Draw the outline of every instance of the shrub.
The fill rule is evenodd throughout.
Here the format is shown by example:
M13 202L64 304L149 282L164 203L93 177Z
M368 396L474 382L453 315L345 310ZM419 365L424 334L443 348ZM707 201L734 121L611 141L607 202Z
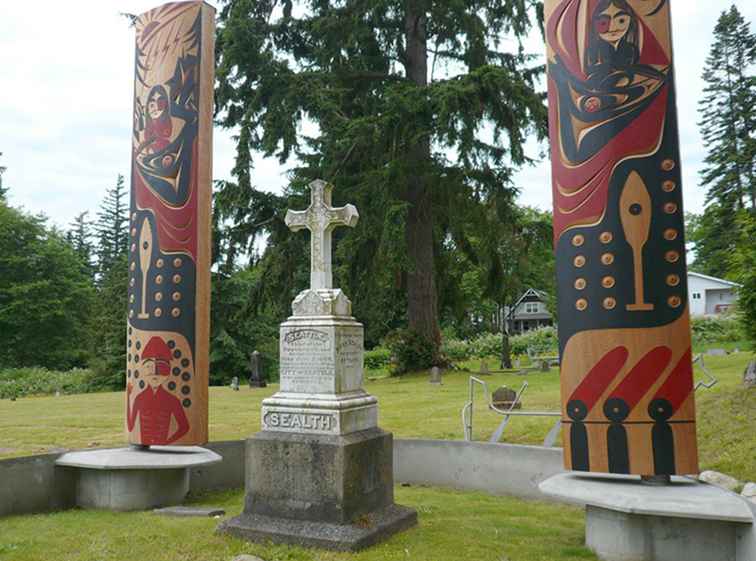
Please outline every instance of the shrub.
M444 356L451 360L455 360L459 361L468 359L473 356L473 347L469 342L454 338L444 338L441 348L441 351Z
M62 394L69 394L86 393L91 391L90 379L92 374L89 369L74 369L67 371L51 371L44 368L29 367L29 368L0 369L0 399L8 399L36 395L55 394L58 390Z
M692 317L691 324L693 343L697 345L711 343L724 343L740 341L746 338L742 323L734 316L725 315L718 317Z
M391 351L384 347L377 347L369 351L366 351L364 355L364 362L365 368L375 370L390 366L391 360Z
M556 354L558 351L558 340L556 327L551 326L547 326L518 335L510 337L511 354L514 356L527 354L529 349L534 353L538 355L545 354Z
M472 355L476 357L483 358L491 356L497 356L501 354L502 342L502 335L499 333L485 333L471 340L470 345L472 349Z
M420 370L432 367L435 359L433 343L416 331L407 329L400 329L392 332L386 337L385 344L390 351L393 364L390 372L394 375L400 375L407 372Z

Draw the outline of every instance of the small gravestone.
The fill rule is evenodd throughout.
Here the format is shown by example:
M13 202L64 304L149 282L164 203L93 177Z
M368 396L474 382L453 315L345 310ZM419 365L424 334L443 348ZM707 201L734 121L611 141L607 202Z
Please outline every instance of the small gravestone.
M547 372L550 370L550 366L549 361L548 359L539 359L540 361L540 370L543 372Z
M441 371L439 367L435 366L430 370L430 383L436 385L441 385L442 383Z
M239 391L239 378L235 376L232 379L230 386L232 390L237 391Z
M249 388L261 388L266 387L267 384L265 380L263 365L263 358L260 352L255 350L251 356L250 363L250 367Z
M756 360L752 360L745 369L743 383L746 388L751 388L756 387Z
M496 408L503 409L511 409L514 403L514 409L520 409L522 405L519 401L515 402L517 399L517 393L513 390L504 386L502 386L495 390L492 397L493 404Z
M521 368L521 360L518 356L513 362L513 366L516 370L517 369Z
M480 365L480 368L478 374L483 376L488 375L490 375L490 370L487 363L488 362L482 361Z
M707 351L707 355L710 356L726 356L728 352L724 349L718 348L714 348L716 349L710 349Z

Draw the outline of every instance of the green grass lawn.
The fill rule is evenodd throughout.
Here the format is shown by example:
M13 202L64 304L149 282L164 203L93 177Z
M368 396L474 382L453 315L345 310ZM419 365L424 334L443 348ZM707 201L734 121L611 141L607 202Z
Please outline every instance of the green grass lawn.
M220 520L159 517L151 513L118 513L79 510L50 514L0 518L0 561L123 561L129 559L149 561L230 561L236 555L244 553L260 556L267 561L452 561L564 561L597 560L584 546L584 525L582 513L576 508L492 496L476 493L418 487L398 487L397 502L417 508L419 518L419 526L395 536L385 543L356 554L337 553L284 546L269 546L252 544L233 538L215 535L214 530ZM196 503L223 507L230 516L242 511L242 492L227 492L194 499Z
M48 452L57 448L103 447L123 444L123 393L99 393L69 396L20 398L16 401L0 400L0 458ZM751 355L745 352L722 357L706 357L706 364L720 382L713 388L698 393L698 428L702 469L714 469L728 473L743 480L756 480L756 434L753 423L756 416L756 390L745 391L742 386L742 373ZM367 372L366 390L380 398L380 426L401 438L461 439L463 435L460 411L467 399L469 372L452 371L445 374L443 386L430 386L426 372L391 378L380 372ZM265 389L233 391L229 388L210 388L210 438L217 441L244 438L259 430L261 400L277 391L277 386L272 385ZM524 409L559 410L559 382L556 370L547 373L532 373L526 376L511 374L495 374L485 378L492 390L502 384L517 390L526 379L530 386L524 396ZM541 444L554 419L518 417L511 421L504 434L503 442ZM487 410L481 390L476 388L476 405L474 413L474 436L476 440L487 440L502 418ZM463 365L474 371L478 370L479 362L470 362ZM696 368L697 380L703 376Z

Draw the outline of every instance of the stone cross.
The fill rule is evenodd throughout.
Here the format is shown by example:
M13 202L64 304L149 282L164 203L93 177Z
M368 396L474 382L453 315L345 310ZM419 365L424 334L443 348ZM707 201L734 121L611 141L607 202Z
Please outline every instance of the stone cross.
M311 205L304 211L296 211L288 210L285 219L286 225L293 231L298 231L305 228L309 230L311 235L311 290L333 288L331 253L331 242L333 229L338 226L346 226L353 227L357 224L359 217L356 207L350 204L343 207L335 208L331 207L331 198L332 186L322 180L316 180L310 183L311 193Z

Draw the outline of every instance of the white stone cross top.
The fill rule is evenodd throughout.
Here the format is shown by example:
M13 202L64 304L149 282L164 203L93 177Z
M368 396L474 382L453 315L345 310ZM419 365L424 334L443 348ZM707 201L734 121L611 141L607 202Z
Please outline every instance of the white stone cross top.
M304 211L296 211L288 210L285 219L286 225L293 231L304 229L310 230L311 238L311 289L333 289L331 240L334 228L338 226L355 227L360 217L356 208L352 203L335 209L331 205L331 194L333 186L322 180L316 180L310 183L311 193L311 205Z

